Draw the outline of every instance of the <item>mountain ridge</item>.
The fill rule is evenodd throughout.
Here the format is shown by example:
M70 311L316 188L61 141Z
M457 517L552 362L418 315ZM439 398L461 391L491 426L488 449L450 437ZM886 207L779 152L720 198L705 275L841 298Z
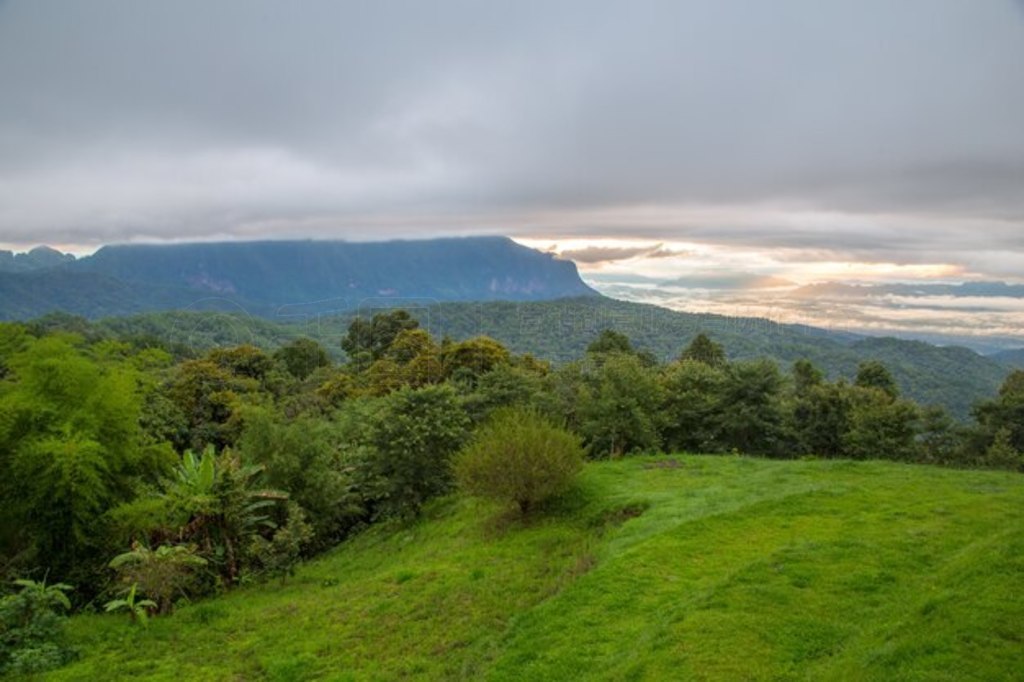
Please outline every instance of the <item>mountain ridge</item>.
M543 300L573 296L599 296L579 276L575 264L518 244L506 237L464 237L427 240L399 240L383 242L318 241L314 240L108 245L89 256L23 272L8 272L0 281L0 319L24 319L59 310L92 318L161 309L190 308L211 297L225 300L262 316L272 316L281 306L304 306L309 310L351 309L370 297L402 297L441 301L491 300ZM101 284L100 277L109 278L106 288Z

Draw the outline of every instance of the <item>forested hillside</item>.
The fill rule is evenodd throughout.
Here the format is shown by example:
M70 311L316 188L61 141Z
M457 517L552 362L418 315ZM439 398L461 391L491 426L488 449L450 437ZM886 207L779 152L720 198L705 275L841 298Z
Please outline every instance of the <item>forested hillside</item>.
M861 361L880 360L890 368L903 392L918 402L943 406L960 419L967 419L974 403L993 394L1008 372L1008 367L970 350L888 338L869 338L795 325L779 325L763 319L684 313L655 306L598 297L588 297L553 301L420 304L407 309L433 335L461 340L484 334L498 340L512 350L559 363L581 358L596 334L607 328L629 335L635 346L666 362L700 332L707 333L726 348L731 359L771 358L786 366L804 357L822 368L830 378L853 378ZM316 339L334 358L343 358L339 343L353 317L389 310L402 302L380 298L357 310L335 315L300 314L287 311L271 321L237 311L233 314L167 312L101 320L95 323L54 315L42 323L89 334L151 337L178 347L179 352L204 351L217 346L248 343L269 351L300 335Z
M1024 371L1013 372L976 410L970 424L955 424L943 410L921 406L905 396L887 366L876 360L860 362L852 380L830 380L807 358L781 367L770 359L731 360L723 347L703 332L681 344L667 363L612 329L592 334L581 358L555 366L479 333L462 340L434 336L404 309L353 318L337 341L346 358L339 363L314 339L297 336L267 352L251 344L220 345L204 352L185 344L168 344L152 333L121 333L68 316L0 327L0 566L14 593L0 597L0 672L37 672L73 661L78 653L62 636L60 613L72 609L123 611L135 623L165 617L184 603L272 579L287 579L300 563L378 524L410 522L436 498L458 489L527 520L570 491L585 461L662 452L730 453L770 458L885 459L958 468L1024 469ZM644 510L641 504L608 512L628 518Z
M989 358L1005 366L1012 368L1024 368L1024 348L1019 349L1008 350L995 353L989 356Z

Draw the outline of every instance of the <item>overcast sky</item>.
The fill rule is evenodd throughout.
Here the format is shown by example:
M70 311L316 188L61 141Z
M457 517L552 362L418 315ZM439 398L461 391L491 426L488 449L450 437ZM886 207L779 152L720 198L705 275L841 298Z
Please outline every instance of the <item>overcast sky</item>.
M751 254L762 272L789 270L774 264L887 263L897 275L932 266L953 277L1019 277L1024 271L1024 4L1015 0L792 0L456 2L433 0L342 2L0 0L0 244L19 247L48 243L87 251L104 242L157 239L324 237L356 239L500 232L565 251L604 247L611 262L670 263L663 252L719 254ZM592 250L586 268L603 267Z

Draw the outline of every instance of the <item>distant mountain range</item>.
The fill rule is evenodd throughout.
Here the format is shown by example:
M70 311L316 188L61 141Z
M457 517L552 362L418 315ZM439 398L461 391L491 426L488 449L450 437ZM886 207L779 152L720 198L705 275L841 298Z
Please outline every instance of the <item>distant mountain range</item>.
M47 246L39 246L25 253L15 253L5 250L0 250L0 273L8 273L27 272L39 269L49 268L74 261L75 257L70 254L65 254Z
M505 237L473 237L469 238L357 243L334 241L282 241L105 246L92 255L76 260L44 246L16 256L0 251L0 319L25 319L58 310L93 318L165 309L238 307L256 315L272 316L285 309L304 314L353 309L377 298L410 298L424 302L505 300L522 301L599 295L580 279L575 264L520 245Z

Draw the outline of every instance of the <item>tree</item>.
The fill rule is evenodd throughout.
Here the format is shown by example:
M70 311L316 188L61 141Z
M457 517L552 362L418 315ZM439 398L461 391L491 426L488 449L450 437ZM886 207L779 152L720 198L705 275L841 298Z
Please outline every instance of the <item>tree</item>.
M469 419L459 403L455 390L449 384L415 389L401 389L384 398L373 419L371 442L373 448L367 463L368 471L375 479L379 514L387 516L414 516L427 500L450 489L452 481L450 463L452 455L461 448L467 437Z
M699 333L683 351L680 356L680 360L693 360L714 367L720 367L726 364L726 355L723 347L713 341L704 333Z
M292 341L279 349L273 356L275 360L283 365L288 373L297 379L304 380L316 369L330 366L331 362L326 350L314 340L306 338L300 338Z
M193 449L202 450L209 444L220 450L234 443L242 428L235 415L243 402L243 397L260 389L258 382L251 377L237 376L217 362L206 360L186 361L177 367L167 389L169 397L185 417L190 436L188 445Z
M509 364L511 360L511 355L507 348L499 342L489 337L479 336L460 342L451 343L441 348L440 355L446 376L462 380L473 385L480 376L503 364Z
M134 492L129 482L143 473L136 372L122 362L97 363L82 353L73 337L50 336L31 343L7 361L14 375L0 386L0 492L5 503L0 507L3 528L4 554L11 557L21 552L35 553L60 578L86 581L102 563L102 517L109 509L131 498Z
M341 346L351 360L366 364L380 358L402 331L418 328L419 324L406 310L393 310L375 314L370 320L360 317L354 318L350 324L346 335L341 342Z
M511 365L499 365L479 378L475 387L464 399L464 407L475 422L480 422L495 409L503 407L535 405L543 392L544 377L539 375L533 370Z
M1010 431L1005 427L996 432L992 443L986 450L983 460L983 464L989 467L1024 471L1024 453L1016 450L1012 444Z
M354 464L340 428L336 423L317 418L303 417L287 423L268 410L253 409L247 417L245 430L239 442L239 449L245 460L265 467L264 479L271 488L288 491L291 503L296 503L307 513L317 546L324 547L341 540L349 529L366 516L366 510L353 471Z
M855 381L855 385L862 388L873 388L879 390L893 400L899 397L899 389L894 378L889 371L881 362L872 360L863 362L859 365Z
M404 386L417 388L441 381L444 377L444 370L440 350L428 333L421 329L406 329L399 333L384 354L370 365L363 374L363 378L371 395L384 395Z
M661 378L663 389L663 400L661 408L665 421L664 431L666 448L670 451L711 452L720 449L720 412L722 400L722 393L726 378L723 369L694 360L684 360L673 364L664 371Z
M856 459L889 459L913 462L917 455L918 411L916 405L907 401L894 399L891 394L880 388L857 388L853 390L850 415L850 427L844 437L844 455Z
M852 400L850 387L844 383L833 384L822 383L808 386L798 393L792 410L793 428L798 450L804 454L826 457L844 457L846 435L850 428Z
M766 360L731 363L727 371L722 393L720 416L721 437L725 445L747 454L774 455L781 454L783 443L783 417L780 398L783 380L776 363Z
M800 359L795 362L793 366L794 391L797 396L805 396L814 388L822 385L824 381L824 374L813 363L806 359Z
M625 334L609 329L602 330L598 337L588 345L586 351L588 354L601 353L633 353L634 350L629 339Z
M590 446L592 455L598 457L617 457L627 453L658 450L661 443L660 433L661 415L659 408L661 401L661 389L653 371L634 355L614 353L607 356L596 366L590 366L579 399L580 431Z
M583 450L578 437L550 423L533 411L519 408L505 408L496 411L475 435L469 445L457 455L454 461L455 478L460 488L469 494L515 504L522 515L526 514L538 504L564 491L582 467Z
M1001 386L998 395L995 399L982 402L976 408L974 413L979 423L987 432L990 443L994 443L997 433L1005 430L1008 445L1015 451L1024 451L1024 370L1015 370L1008 375Z

